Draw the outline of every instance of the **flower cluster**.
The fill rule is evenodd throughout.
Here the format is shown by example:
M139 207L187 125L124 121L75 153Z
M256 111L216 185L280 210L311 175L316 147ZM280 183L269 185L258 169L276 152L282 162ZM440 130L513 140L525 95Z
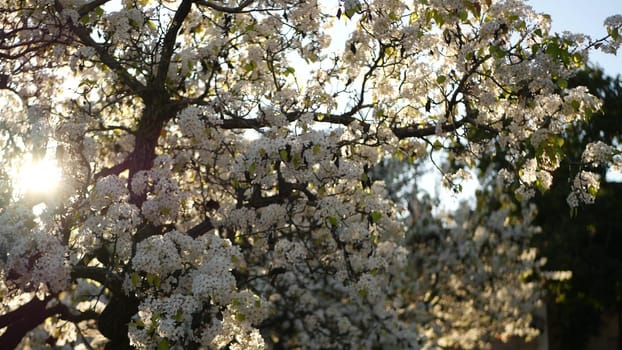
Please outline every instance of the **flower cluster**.
M5 274L5 278L23 291L37 291L41 288L50 292L55 293L59 292L65 289L69 281L69 274L68 267L65 260L67 249L57 238L42 231L34 230L13 242L13 246L7 260L3 267Z
M132 192L139 194L146 194L147 198L142 204L141 211L145 218L155 225L160 225L172 222L176 219L180 210L185 197L185 193L179 186L178 182L173 178L171 170L174 165L174 160L167 156L160 156L156 161L153 169L138 172L132 179L131 184Z
M595 173L587 171L580 171L575 177L572 183L572 191L567 198L568 205L573 208L577 207L581 203L585 203L589 204L593 203L600 186L599 175Z
M120 202L127 198L128 191L123 180L116 176L111 175L101 179L95 184L90 201L93 210L100 210L114 203Z
M593 143L588 144L585 149L582 156L582 161L585 163L593 163L596 165L604 164L610 161L613 154L613 150L612 146L606 144L601 141L598 141Z

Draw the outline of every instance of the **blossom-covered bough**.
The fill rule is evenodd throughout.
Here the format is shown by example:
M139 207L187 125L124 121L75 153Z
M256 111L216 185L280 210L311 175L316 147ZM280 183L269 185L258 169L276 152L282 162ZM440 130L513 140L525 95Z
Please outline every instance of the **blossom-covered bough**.
M524 221L508 222L503 207L480 218L456 216L456 229L436 236L446 240L426 243L424 228L402 224L400 209L390 200L382 183L369 176L370 169L387 157L416 160L444 148L460 168L469 168L503 150L507 166L497 175L501 185L518 191L518 200L527 201L536 189L545 189L562 156L559 145L564 126L597 110L599 102L582 88L567 89L566 81L594 47L615 53L621 42L622 16L613 16L605 22L609 35L601 39L549 33L549 17L536 14L521 1L318 1L310 0L176 1L136 0L7 0L0 11L0 85L3 95L0 161L7 170L29 153L38 158L54 154L63 171L63 184L54 195L42 198L2 192L0 215L1 290L0 342L5 346L50 344L91 347L106 341L106 348L407 348L446 346L472 347L495 337L533 335L528 316L538 300L537 286L524 280L540 266L522 238L531 234L530 209L524 209ZM574 182L573 204L592 201L598 182L589 172L580 172ZM614 147L597 144L589 147L583 161L620 162ZM348 34L339 29L346 18L357 25ZM4 169L0 179L8 189L12 181ZM404 239L406 231L421 230L414 238ZM345 40L336 50L331 41Z

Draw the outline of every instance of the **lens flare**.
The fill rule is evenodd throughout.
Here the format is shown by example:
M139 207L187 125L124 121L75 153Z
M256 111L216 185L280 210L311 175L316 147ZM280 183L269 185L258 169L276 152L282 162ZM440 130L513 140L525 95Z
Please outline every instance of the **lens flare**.
M61 171L55 160L44 158L37 161L27 159L19 169L16 181L16 188L17 192L23 195L30 194L49 194L54 192L59 185L61 178Z

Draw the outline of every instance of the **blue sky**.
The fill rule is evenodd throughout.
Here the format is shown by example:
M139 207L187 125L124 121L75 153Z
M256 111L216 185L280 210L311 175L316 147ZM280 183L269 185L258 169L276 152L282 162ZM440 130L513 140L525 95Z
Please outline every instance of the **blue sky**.
M567 30L573 32L585 33L594 38L599 38L606 35L606 31L603 25L604 20L611 15L616 14L622 14L622 0L529 0L528 2L535 10L549 14L553 20L551 28L555 31L562 31ZM622 52L619 52L617 56L611 55L606 55L599 52L591 54L590 60L603 68L608 75L622 75Z

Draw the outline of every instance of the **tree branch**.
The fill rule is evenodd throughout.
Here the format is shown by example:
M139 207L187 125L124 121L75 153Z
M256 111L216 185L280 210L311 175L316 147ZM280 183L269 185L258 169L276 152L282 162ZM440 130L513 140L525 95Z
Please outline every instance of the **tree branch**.
M111 291L115 295L121 296L124 295L122 285L123 281L120 277L109 270L100 267L88 266L74 266L71 272L71 278L75 280L79 278L90 279L99 282Z
M80 312L76 310L71 310L66 306L49 294L42 300L35 297L27 303L12 311L0 316L0 329L6 327L6 331L0 336L0 342L3 348L11 349L17 347L26 334L43 322L49 317L56 315L60 315L62 319L74 322L97 318L98 314L94 311L86 312ZM55 302L57 303L48 308L48 304Z
M130 158L128 157L121 162L109 168L105 168L101 170L94 175L95 180L110 175L117 175L124 171L125 170L129 169L130 162Z
M314 120L318 122L344 125L346 126L355 121L359 122L364 131L368 131L372 125L356 118L352 116L359 110L354 110L347 113L338 115L334 114L326 115L317 112L314 116ZM401 139L405 138L430 136L436 134L437 127L434 124L422 127L418 126L396 127L390 128L397 137ZM219 127L223 129L257 129L265 127L269 127L269 124L257 118L249 119L236 118L234 119L224 119ZM456 130L466 124L478 125L472 115L468 115L458 121L449 123L444 123L441 127L441 132L451 132ZM298 118L293 117L296 113L286 113L289 121L294 121ZM372 107L372 105L362 105L360 109Z
M84 26L74 23L69 23L72 30L78 37L83 44L94 49L102 63L108 67L120 77L122 83L129 87L131 91L143 97L145 93L145 86L141 83L133 76L127 72L121 64L108 52L106 47L94 41L89 32ZM58 13L62 13L64 9L63 5L61 4L59 0L55 0L55 6Z
M239 6L235 7L228 7L216 4L214 2L207 0L195 0L194 2L198 5L208 7L221 12L228 13L240 13L245 12L244 9L250 5L254 0L244 0Z
M198 224L186 232L191 238L196 238L206 233L215 227L213 225L211 221L212 220L206 219L204 221Z
M410 126L406 127L392 128L393 133L400 139L408 138L413 137L422 137L434 135L436 134L437 126L415 127ZM454 131L458 129L466 123L470 121L470 119L466 117L456 122L450 123L443 123L441 126L441 132L450 132Z
M156 87L163 87L165 82L175 46L177 34L182 25L184 20L190 11L192 4L192 0L182 0L172 20L163 40L161 53L160 54L160 60L154 82Z
M89 13L98 7L103 5L109 2L111 0L94 0L94 1L84 4L83 6L78 9L78 13L80 17L81 17Z

